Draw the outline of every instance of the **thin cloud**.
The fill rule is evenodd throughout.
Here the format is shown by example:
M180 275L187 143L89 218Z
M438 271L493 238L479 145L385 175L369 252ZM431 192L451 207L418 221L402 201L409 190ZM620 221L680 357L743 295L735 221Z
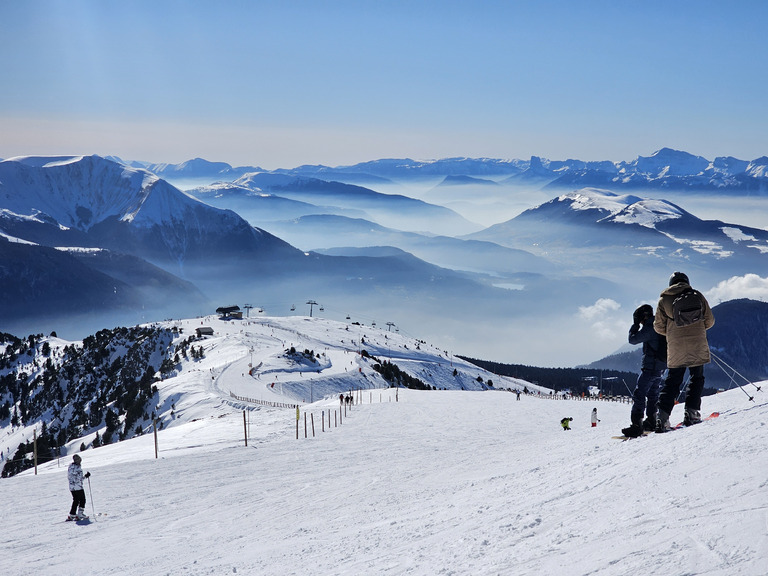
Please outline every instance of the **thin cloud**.
M607 298L600 298L591 306L579 306L578 318L590 323L593 334L602 340L615 340L619 338L625 328L626 321L622 318L621 311L621 305L614 300Z
M755 300L768 301L768 278L761 277L756 274L747 274L743 276L735 276L721 282L709 291L705 292L705 296L713 305L725 301L743 298L747 298Z

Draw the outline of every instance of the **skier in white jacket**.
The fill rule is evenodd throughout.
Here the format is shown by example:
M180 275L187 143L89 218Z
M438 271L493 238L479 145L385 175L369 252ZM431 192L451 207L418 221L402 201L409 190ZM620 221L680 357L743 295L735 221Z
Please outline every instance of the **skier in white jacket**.
M72 494L73 500L69 515L67 520L84 520L88 518L85 514L85 507L86 501L85 492L83 486L83 479L91 477L89 472L83 473L81 466L81 458L77 453L73 457L73 461L68 468L68 476L69 488Z

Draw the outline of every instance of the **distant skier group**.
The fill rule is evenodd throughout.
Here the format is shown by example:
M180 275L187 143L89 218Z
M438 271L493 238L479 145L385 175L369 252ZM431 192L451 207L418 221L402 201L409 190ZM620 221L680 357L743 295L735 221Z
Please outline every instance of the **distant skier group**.
M573 420L573 417L566 417L561 419L560 423L564 431L565 430L571 430L570 424ZM596 427L598 422L600 422L597 413L597 408L593 408L590 420L591 422L591 427Z

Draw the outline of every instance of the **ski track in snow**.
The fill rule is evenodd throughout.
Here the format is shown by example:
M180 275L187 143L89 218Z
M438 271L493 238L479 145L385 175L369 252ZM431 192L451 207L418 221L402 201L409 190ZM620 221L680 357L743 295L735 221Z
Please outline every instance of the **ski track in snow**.
M549 400L497 391L427 391L366 389L360 396L364 403L351 407L340 425L321 432L320 413L338 409L338 392L301 408L314 416L316 436L305 439L302 420L297 441L295 410L249 405L228 399L230 386L279 401L281 396L268 386L272 379L304 385L309 376L274 371L260 377L248 377L249 347L235 337L206 340L206 360L162 384L163 394L176 398L178 419L159 432L160 459L155 459L152 434L83 453L83 468L93 472L86 510L100 513L85 527L63 522L71 502L66 483L67 458L0 482L0 497L8 504L0 544L3 575L201 575L205 574L324 575L616 575L652 573L676 576L762 576L768 572L768 449L768 395L756 391L754 404L738 389L703 399L702 412L721 411L721 417L688 429L622 442L610 438L629 423L629 404L570 400ZM334 349L330 368L314 378L320 391L323 378L340 378L375 385L374 376L360 377L358 355ZM242 409L248 406L249 446L244 446ZM558 423L563 416L573 416L572 431L564 432ZM254 353L253 364L269 368L270 357ZM591 429L588 415L598 406L600 425ZM280 345L305 347L283 335L276 336ZM313 332L314 343L326 335ZM683 418L679 406L672 419Z

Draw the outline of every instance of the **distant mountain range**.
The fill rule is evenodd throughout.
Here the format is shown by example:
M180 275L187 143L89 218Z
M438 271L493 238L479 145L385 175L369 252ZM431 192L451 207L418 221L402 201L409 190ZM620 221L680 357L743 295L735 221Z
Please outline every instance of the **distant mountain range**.
M551 160L534 156L527 160L505 160L485 158L452 158L423 161L408 159L383 159L346 166L331 167L319 165L310 165L275 170L268 173L316 178L321 180L363 184L372 182L413 180L441 177L449 184L486 184L490 182L510 184L534 184L551 188L603 187L615 190L623 189L702 190L755 194L768 194L768 156L747 160L730 157L717 157L711 160L682 151L663 148L646 157L640 156L631 161L615 161ZM233 181L249 173L269 171L250 166L236 168L221 162L209 162L198 158L179 164L155 164L134 161L130 165L143 167L166 179L207 179L211 181Z
M302 252L279 238L253 226L231 210L215 208L193 198L144 169L130 167L96 156L59 158L25 157L0 162L0 263L0 311L6 331L18 326L53 325L63 316L116 318L115 314L133 311L134 322L158 315L195 314L214 308L212 301L227 304L251 299L287 310L290 305L313 296L339 308L366 309L372 314L392 309L430 315L444 304L458 308L468 294L474 294L488 307L503 301L506 291L465 274L430 264L403 252L326 255ZM448 210L404 197L392 197L350 185L337 185L289 176L279 184L282 193L305 197L332 198L339 204L361 205L397 215L398 205L406 222L410 212L428 222L433 215L462 223L462 218Z
M628 306L659 292L659 286L674 268L686 271L698 287L709 287L733 275L760 272L768 265L768 231L720 221L700 219L673 202L596 188L571 190L486 229L444 206L399 193L385 194L352 182L372 181L397 189L398 179L419 182L422 191L446 190L452 198L460 198L459 187L469 190L468 201L504 196L515 183L532 183L547 191L562 176L617 172L630 188L641 180L657 185L720 176L727 193L762 194L766 163L720 158L713 162L667 149L619 167L605 162L508 161L458 158L430 162L383 160L346 167L307 166L269 172L197 159L181 165L150 165L155 170L181 179L211 181L183 192L139 163L128 164L100 157L21 157L0 162L0 317L5 331L55 329L63 317L94 320L84 330L98 329L98 322L136 323L160 317L197 315L221 305L249 302L283 312L311 298L339 311L365 310L369 317L404 316L424 330L424 337L459 334L463 353L479 358L502 353L508 342L533 327L543 333L549 321L578 330L577 310L607 296ZM494 341L495 352L481 353L485 341Z

